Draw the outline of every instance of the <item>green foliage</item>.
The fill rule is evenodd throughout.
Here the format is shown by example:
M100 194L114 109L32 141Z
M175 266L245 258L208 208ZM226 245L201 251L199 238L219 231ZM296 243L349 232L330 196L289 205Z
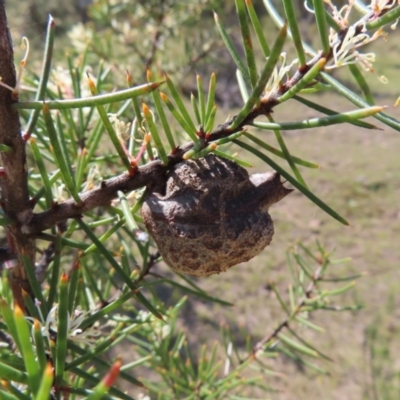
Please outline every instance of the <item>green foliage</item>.
M373 70L367 58L352 46L347 52L342 40L356 41L364 25L368 30L392 23L399 17L397 4L389 13L385 7L351 25L331 4L327 9L321 1L312 1L323 53L310 49L302 40L291 1L284 1L286 27L271 2L265 1L266 7L279 28L275 38L267 38L251 1L236 0L244 57L238 49L218 15L214 14L217 29L236 66L243 105L236 115L217 127L216 74L211 74L207 92L203 86L203 77L197 75L190 103L181 93L177 82L200 58L206 57L216 39L205 29L194 32L192 25L202 17L204 1L176 2L139 2L113 2L98 0L89 8L91 24L74 27L70 34L73 50L64 66L52 59L54 40L54 22L49 20L42 73L38 77L33 70L26 79L35 94L20 92L20 101L12 105L21 114L30 162L29 191L34 202L36 222L18 221L22 233L37 235L37 245L43 256L37 264L25 254L18 256L24 263L33 297L23 291L26 311L16 304L7 269L0 280L0 327L2 334L0 353L1 397L15 399L61 397L96 399L103 398L133 399L135 394L146 392L156 399L225 399L273 390L265 377L274 373L273 358L284 357L322 374L328 373L324 363L331 358L318 350L307 336L311 332L321 333L325 330L310 320L310 315L318 311L356 311L360 305L337 305L333 299L352 290L356 276L346 277L330 275L331 266L348 260L335 260L318 242L316 252L300 243L288 251L287 262L291 282L283 293L272 280L268 286L281 306L283 318L257 343L244 331L241 345L228 326L221 326L221 343L208 347L196 346L180 324L187 296L231 307L226 301L206 292L194 279L155 270L161 258L154 241L145 233L139 212L148 182L142 177L153 164L163 168L186 159L202 157L211 152L247 165L235 152L242 147L277 171L291 184L324 211L345 225L347 220L309 189L299 168L318 168L316 164L293 155L284 140L283 130L317 128L330 124L351 123L371 130L376 126L359 120L371 116L399 131L400 122L373 105L371 92L355 64L349 69L364 96L360 97L329 74L331 69L343 67L347 58ZM271 116L274 106L284 107L289 100L296 100L327 116L298 121L274 121ZM336 91L361 109L341 113L325 108L301 96L326 90ZM248 132L249 127L273 132L281 149L274 148L262 136ZM288 64L284 52L288 36L293 40L298 59ZM177 294L169 306L158 291L166 288ZM188 50L182 60L175 59L173 49L178 44ZM115 356L115 351L129 348L129 360ZM12 226L12 221L5 214L1 224ZM121 78L127 66L129 71L125 84ZM374 347L375 334L372 329L369 336ZM122 182L110 195L107 189ZM267 154L279 156L279 164ZM255 120L266 115L269 122ZM263 55L263 62L258 62L258 51ZM143 377L143 371L151 371L151 375Z
M280 293L273 281L269 282L270 289L274 292L286 315L263 339L254 344L252 338L246 331L242 331L244 346L239 346L228 325L221 325L221 344L216 343L210 348L204 345L195 352L192 348L194 344L179 324L179 318L187 298L183 297L174 306L166 308L154 289L166 283L199 299L229 305L221 300L210 297L191 280L184 278L184 285L158 276L142 282L141 288L149 293L153 310L147 311L128 302L135 293L126 289L112 302L95 310L90 307L83 312L85 303L101 298L100 281L85 275L88 265L86 258L76 260L68 276L64 273L60 279L56 303L49 312L43 315L39 301L34 306L33 317L25 317L18 306L11 308L12 298L11 291L5 273L2 281L1 294L2 328L9 341L17 346L17 352L4 341L0 351L1 355L0 372L3 378L3 389L21 399L28 395L36 399L46 398L44 393L83 395L89 398L101 398L108 391L114 398L133 399L113 386L117 375L130 386L146 388L150 396L157 399L190 398L222 399L232 395L241 396L257 388L263 391L274 389L265 383L264 375L273 373L269 361L281 354L323 374L328 372L316 363L328 358L302 337L309 331L324 332L323 328L310 321L310 315L319 310L355 310L359 306L338 306L333 301L334 296L341 295L353 287L357 276L341 277L338 281L352 281L344 286L332 286L331 267L350 260L334 260L319 243L316 252L300 244L287 252L288 267L292 282L288 285L289 297ZM102 357L117 346L130 347L130 360L122 366L119 359L109 365ZM158 377L136 379L146 368L154 372ZM53 373L55 367L55 384L48 385ZM45 290L43 295L48 296L50 291ZM108 289L104 288L104 295L108 295Z
M73 52L83 53L87 51L87 55L92 61L101 58L107 60L118 72L119 78L128 69L132 74L135 82L143 81L146 68L155 68L158 80L159 73L167 73L175 76L178 82L189 70L194 69L201 60L209 57L209 50L217 45L216 38L211 36L208 29L201 29L203 22L203 16L215 9L223 9L219 1L192 0L182 1L169 0L161 2L157 0L145 1L126 1L116 2L102 0L94 2L88 9L90 25L76 24L69 34ZM184 47L185 52L178 52L174 49Z

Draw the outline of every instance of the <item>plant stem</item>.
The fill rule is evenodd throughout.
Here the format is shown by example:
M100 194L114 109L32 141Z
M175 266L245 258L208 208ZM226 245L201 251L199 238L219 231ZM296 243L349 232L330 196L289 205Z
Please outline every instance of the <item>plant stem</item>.
M1 206L6 214L13 222L6 226L9 250L17 255L17 262L10 275L10 281L15 300L23 311L25 307L22 295L22 289L32 295L32 292L22 259L22 255L28 256L34 266L35 246L35 240L21 232L20 227L29 220L32 214L32 204L29 199L25 145L21 135L21 128L18 111L12 109L12 105L15 101L15 94L3 87L0 87L0 143L11 147L12 151L0 153L0 158L4 171L4 175L1 179ZM2 81L12 87L16 86L16 77L13 59L13 51L10 34L7 23L4 0L0 0L0 74Z

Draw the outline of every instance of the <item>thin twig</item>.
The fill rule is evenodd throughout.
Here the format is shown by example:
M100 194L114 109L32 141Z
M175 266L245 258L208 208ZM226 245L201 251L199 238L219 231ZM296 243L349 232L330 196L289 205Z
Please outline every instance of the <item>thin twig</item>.
M303 297L299 300L295 310L285 319L282 321L274 331L267 335L254 346L251 353L246 357L246 360L250 358L257 358L257 353L263 348L265 344L278 337L279 333L285 328L289 326L290 321L300 313L302 308L305 304L306 300L312 297L313 293L318 281L322 279L320 275L321 273L322 267L319 267L313 275L313 279L308 286Z
M139 276L135 281L136 283L139 282L144 279L144 277L151 273L150 272L150 271L152 267L156 264L158 259L159 259L160 255L159 251L158 251L153 254L150 254L148 262L142 270Z
M30 220L26 222L22 228L23 234L36 235L60 222L73 218L79 217L84 213L100 206L108 206L114 198L118 197L117 192L121 191L125 193L147 186L159 185L164 179L165 175L172 166L182 161L185 153L193 147L194 143L189 143L178 148L168 156L169 163L166 167L160 160L156 160L139 167L134 174L125 173L102 182L101 187L79 194L83 204L79 205L72 199L68 200L48 210L37 214L33 214ZM217 127L204 142L204 147L212 142L243 130L246 125L250 125L257 117L271 113L273 108L278 104L277 98L283 94L301 80L304 75L322 56L317 56L312 60L303 68L295 73L294 76L285 83L274 93L269 96L268 99L261 101L259 105L253 109L238 127L234 129L229 128L236 116Z

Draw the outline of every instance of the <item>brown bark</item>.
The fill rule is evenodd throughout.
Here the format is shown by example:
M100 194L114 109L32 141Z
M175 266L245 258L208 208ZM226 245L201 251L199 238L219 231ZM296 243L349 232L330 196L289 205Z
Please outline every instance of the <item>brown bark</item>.
M6 214L14 222L6 227L6 231L10 251L17 255L17 262L12 271L10 280L15 300L24 309L24 305L21 288L31 294L31 289L21 257L26 254L34 264L35 246L34 239L22 233L21 228L30 217L32 213L32 206L29 200L25 144L21 136L21 128L18 111L11 107L14 101L11 91L0 86L0 143L10 146L12 151L5 153L0 153L0 157L4 173L1 179L1 206ZM0 74L2 81L12 87L16 85L16 77L13 59L13 51L11 38L7 23L4 0L0 0Z

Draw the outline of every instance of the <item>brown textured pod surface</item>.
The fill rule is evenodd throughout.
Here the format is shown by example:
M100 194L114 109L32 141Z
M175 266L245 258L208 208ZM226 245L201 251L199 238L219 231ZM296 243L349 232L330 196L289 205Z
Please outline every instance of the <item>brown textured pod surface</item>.
M246 170L233 162L213 155L197 160L189 160L178 164L168 173L164 193L159 193L155 190L149 192L142 207L142 216L146 226L156 243L165 262L175 271L196 276L207 276L225 271L232 266L250 259L260 253L271 241L274 231L273 222L268 212L268 208L292 191L281 184L279 174L274 172L249 176Z

